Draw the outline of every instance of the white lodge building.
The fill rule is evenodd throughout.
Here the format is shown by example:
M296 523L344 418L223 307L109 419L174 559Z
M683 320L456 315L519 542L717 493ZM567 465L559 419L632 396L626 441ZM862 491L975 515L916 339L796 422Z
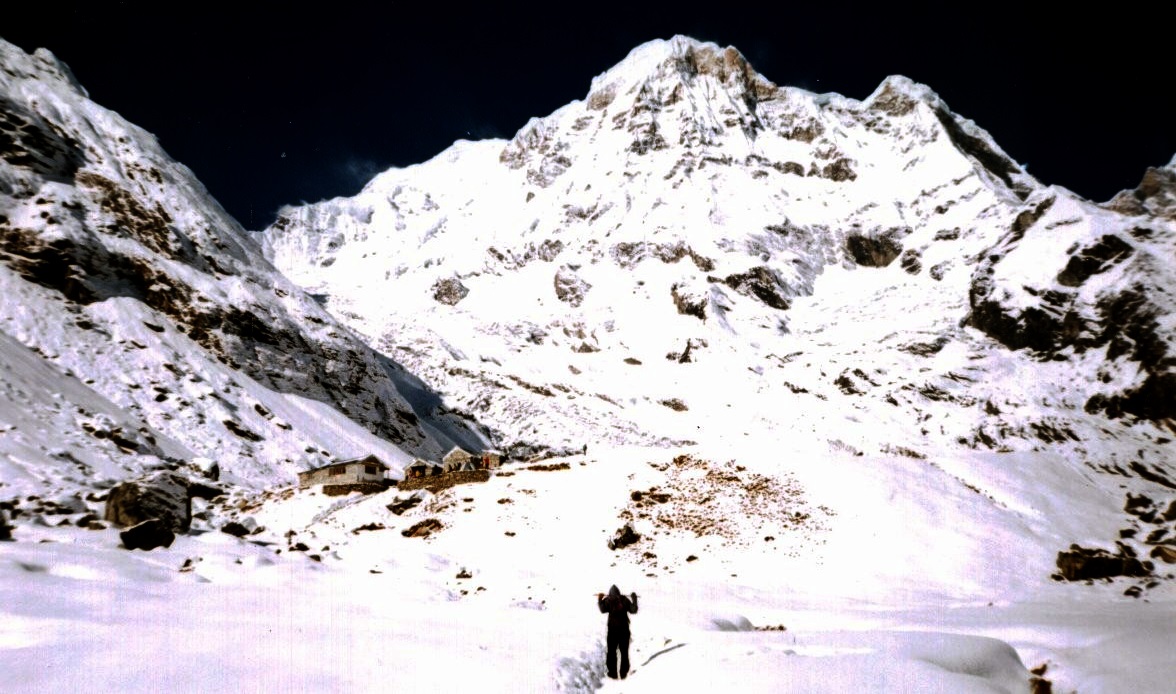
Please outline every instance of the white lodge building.
M388 466L373 454L359 458L336 462L306 471L298 473L299 487L306 488L318 485L373 484L383 484Z

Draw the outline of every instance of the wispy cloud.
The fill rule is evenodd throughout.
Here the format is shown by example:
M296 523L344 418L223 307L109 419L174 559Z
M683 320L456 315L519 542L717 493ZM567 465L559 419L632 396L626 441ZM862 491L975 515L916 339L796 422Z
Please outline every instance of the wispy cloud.
M388 167L371 159L359 157L348 157L338 168L338 176L350 187L361 188L375 176L385 170Z

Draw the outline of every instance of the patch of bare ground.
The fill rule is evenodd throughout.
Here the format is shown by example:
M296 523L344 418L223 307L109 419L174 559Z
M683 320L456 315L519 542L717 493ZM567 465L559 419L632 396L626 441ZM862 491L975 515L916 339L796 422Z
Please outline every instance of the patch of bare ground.
M647 489L629 491L629 502L619 514L623 521L638 520L651 526L654 533L688 532L697 537L718 537L727 545L746 546L756 543L762 545L769 536L773 542L782 533L802 533L807 539L827 529L825 519L835 514L825 506L814 507L807 502L803 488L790 474L782 473L770 476L751 471L733 461L719 463L688 455L679 455L669 463L649 463L653 467L665 474L665 484Z
M532 471L553 471L570 470L570 464L566 462L560 462L562 463L530 465L522 469Z

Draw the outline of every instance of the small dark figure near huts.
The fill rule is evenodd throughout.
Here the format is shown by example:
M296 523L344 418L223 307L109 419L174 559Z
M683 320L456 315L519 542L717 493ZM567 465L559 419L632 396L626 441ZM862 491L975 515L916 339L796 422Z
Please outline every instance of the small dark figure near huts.
M619 678L624 679L630 671L629 653L628 653L630 641L629 614L636 614L638 610L638 597L635 592L626 597L621 594L617 586L613 584L607 596L602 593L597 594L599 612L608 614L608 626L606 644L606 665L608 676L614 679L618 678L617 659L617 651L620 650L620 663Z

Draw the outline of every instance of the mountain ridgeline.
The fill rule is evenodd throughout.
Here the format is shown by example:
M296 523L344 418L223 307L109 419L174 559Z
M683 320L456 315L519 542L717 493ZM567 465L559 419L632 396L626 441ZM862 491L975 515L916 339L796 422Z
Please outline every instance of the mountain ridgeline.
M1159 458L1176 413L1173 318L1175 165L1148 170L1139 188L1100 205L1034 179L976 124L955 113L929 88L896 75L863 100L773 85L735 50L677 37L643 45L592 82L585 98L526 124L512 140L459 141L427 163L383 172L355 196L284 209L270 229L249 234L230 218L187 169L169 159L152 136L91 101L66 68L44 50L29 55L4 43L0 91L0 276L6 296L2 327L13 358L36 363L49 390L79 392L100 405L72 408L26 379L6 397L47 431L71 429L64 447L28 436L29 470L112 464L130 470L141 460L216 459L245 483L266 484L326 458L376 451L400 467L414 455L435 455L453 444L492 445L515 455L568 453L602 445L686 446L736 431L771 433L870 454L906 453L925 459L966 451L1066 450L1078 467L1126 470L1136 462L1156 478L1170 479Z
M287 276L321 298L328 309L500 433L539 428L551 443L573 448L597 440L635 443L691 441L722 417L777 428L812 415L817 437L832 436L824 410L850 393L855 407L899 421L890 443L920 450L962 445L1012 451L1052 442L1101 435L1105 419L1146 420L1169 426L1174 414L1172 302L1172 166L1149 171L1140 189L1100 205L1034 179L976 124L956 114L928 87L892 76L863 101L773 85L735 50L677 37L640 46L621 63L594 79L585 99L527 123L511 141L458 142L429 162L380 174L356 196L285 209L262 235L264 252ZM923 427L927 401L955 403L948 423ZM1025 373L1043 393L1026 397Z
M437 454L450 442L435 428L429 432L401 390L424 393L412 375L373 350L271 266L252 237L213 200L188 169L170 159L151 135L91 101L66 68L44 49L31 55L0 41L0 282L5 298L0 318L9 361L40 357L38 384L6 388L6 410L38 422L13 427L30 440L22 470L50 484L62 468L99 478L197 458L217 459L230 479L261 485L288 478L309 462L383 446L385 455ZM63 388L101 403L102 413L60 397ZM447 427L457 436L477 436L458 420ZM106 475L94 473L110 460L123 461ZM95 427L92 420L99 415L113 423Z

